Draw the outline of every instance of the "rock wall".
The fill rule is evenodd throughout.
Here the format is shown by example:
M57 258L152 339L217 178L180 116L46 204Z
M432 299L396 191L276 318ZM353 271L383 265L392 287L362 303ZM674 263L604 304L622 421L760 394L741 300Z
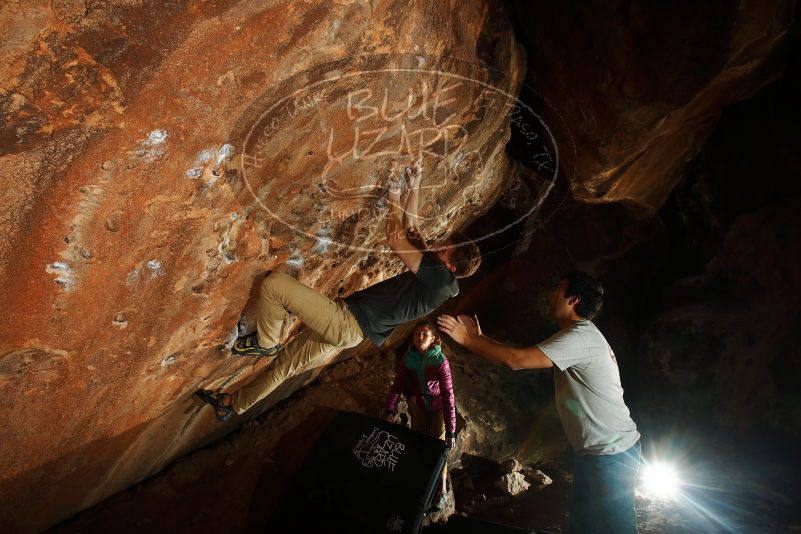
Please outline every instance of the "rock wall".
M388 178L421 154L425 170L421 206L424 234L433 241L469 222L493 203L514 173L503 150L509 136L508 104L522 84L523 61L507 19L496 4L487 1L195 2L153 2L121 0L105 2L5 2L0 9L3 125L0 131L1 214L0 373L3 438L0 443L0 525L6 531L38 531L157 471L175 457L230 431L242 419L221 426L191 398L197 387L223 387L244 382L265 365L231 358L226 350L242 314L251 321L253 297L261 273L278 265L329 296L344 295L396 273L400 267L382 246ZM315 376L308 372L267 399L270 404Z
M726 110L684 182L677 187L662 212L669 233L677 237L659 242L665 266L652 283L661 290L648 292L654 301L637 348L644 403L653 417L676 418L676 413L694 424L725 426L746 436L781 437L795 443L801 436L801 402L796 385L801 378L801 358L798 347L801 318L794 296L801 293L800 220L801 187L799 183L801 139L794 132L801 117L801 106L797 97L801 84L801 43L796 42L794 55L784 77L749 100ZM628 265L638 260L626 258Z
M780 74L786 39L796 32L797 2L780 0L760 2L746 0L698 3L689 1L669 2L622 1L512 2L516 32L529 53L527 82L547 105L542 111L552 125L566 125L556 134L571 166L564 169L573 176L572 195L585 202L629 202L654 213L683 175L684 166L700 149L724 107L747 97Z
M742 102L726 107L699 153L685 168L681 178L655 216L631 203L598 204L575 201L554 190L533 223L531 235L522 235L507 258L487 258L480 277L469 280L457 305L462 312L478 312L486 333L517 344L532 344L551 334L538 306L553 274L576 267L599 276L606 289L605 303L596 321L616 351L627 401L637 421L653 439L665 428L683 429L689 435L712 435L726 432L742 442L780 440L796 444L799 437L801 404L796 385L801 378L801 362L796 348L801 320L795 296L801 292L801 267L798 210L800 200L801 140L796 132L801 115L801 41L796 33L787 45L781 77ZM500 224L516 216L514 204L504 197L477 224ZM526 199L525 182L516 194ZM541 396L543 405L551 400Z

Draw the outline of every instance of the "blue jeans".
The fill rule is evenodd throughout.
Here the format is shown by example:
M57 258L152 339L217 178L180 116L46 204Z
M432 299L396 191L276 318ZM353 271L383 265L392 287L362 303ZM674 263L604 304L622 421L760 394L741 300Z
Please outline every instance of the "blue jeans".
M639 442L630 448L620 453L608 455L576 455L573 482L568 530L570 534L603 533L637 533L636 522L634 489L636 476L640 465L641 447Z

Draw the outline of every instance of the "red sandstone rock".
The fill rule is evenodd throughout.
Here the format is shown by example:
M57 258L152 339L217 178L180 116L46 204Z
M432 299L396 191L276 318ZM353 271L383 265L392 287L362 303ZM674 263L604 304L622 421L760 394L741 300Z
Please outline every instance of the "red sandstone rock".
M231 358L223 346L230 338L262 272L285 261L303 281L330 295L345 294L395 273L398 267L382 249L385 184L393 165L400 168L424 151L423 229L429 239L439 239L489 207L512 176L503 148L510 133L504 105L519 92L523 61L506 20L489 1L418 3L399 2L206 2L137 4L120 2L9 2L0 7L3 127L0 131L0 171L3 176L0 258L2 324L0 328L0 414L4 426L0 449L0 529L40 530L155 472L177 456L227 432L242 420L221 426L191 398L197 387L226 387L245 381L266 364ZM276 393L274 401L311 378L307 374Z

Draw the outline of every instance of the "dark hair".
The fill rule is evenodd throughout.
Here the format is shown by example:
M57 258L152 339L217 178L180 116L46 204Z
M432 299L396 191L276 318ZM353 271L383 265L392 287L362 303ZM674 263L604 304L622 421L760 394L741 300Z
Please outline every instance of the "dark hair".
M421 327L427 327L432 333L434 337L434 342L433 340L432 345L441 345L441 335L437 326L433 322L426 320L424 320L417 323L411 331L407 339L407 345L413 345L414 341L414 334L417 329Z
M604 290L601 284L593 277L583 272L577 271L573 271L566 274L563 278L567 280L567 286L565 290L565 297L579 297L580 299L575 308L576 314L585 319L591 320L599 311L603 303Z
M477 271L481 263L482 259L480 250L477 244L462 233L454 233L448 240L454 247L450 257L450 262L457 268L454 273L457 278L462 278L470 276Z

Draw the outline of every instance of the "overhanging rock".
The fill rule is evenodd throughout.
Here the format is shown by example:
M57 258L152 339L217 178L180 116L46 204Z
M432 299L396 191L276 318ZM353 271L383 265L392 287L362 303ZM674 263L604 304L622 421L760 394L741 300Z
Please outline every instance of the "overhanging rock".
M6 116L0 150L0 172L3 176L0 258L2 324L0 328L0 411L4 425L0 449L0 526L9 531L40 530L161 469L169 460L228 431L190 399L198 386L219 387L246 380L264 366L231 358L225 348L262 272L283 263L304 282L329 295L347 294L399 271L382 245L387 178L422 154L425 171L421 209L425 236L434 241L468 222L492 204L511 178L512 168L502 150L509 136L510 112L523 78L523 61L506 18L490 1L411 3L398 1L317 3L245 1L227 4L106 2L101 5L65 2L6 3L0 10L3 85L0 102Z

